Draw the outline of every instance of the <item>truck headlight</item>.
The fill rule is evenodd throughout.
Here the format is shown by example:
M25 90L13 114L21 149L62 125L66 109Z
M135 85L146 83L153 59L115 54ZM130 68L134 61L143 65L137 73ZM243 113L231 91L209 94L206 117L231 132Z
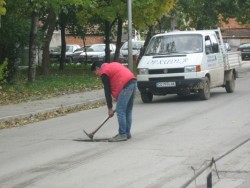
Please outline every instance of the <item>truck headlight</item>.
M200 65L194 65L190 66L185 66L185 72L200 72L201 70Z
M144 75L148 74L148 69L146 68L140 68L142 69L138 69L138 73L142 75Z

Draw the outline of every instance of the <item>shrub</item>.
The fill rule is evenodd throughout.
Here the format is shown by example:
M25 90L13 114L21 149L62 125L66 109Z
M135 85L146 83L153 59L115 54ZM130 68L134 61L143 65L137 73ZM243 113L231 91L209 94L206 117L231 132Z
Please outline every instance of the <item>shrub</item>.
M8 63L8 59L5 59L3 63L1 64L0 65L0 86L5 83L6 83L6 78L8 74L7 67Z

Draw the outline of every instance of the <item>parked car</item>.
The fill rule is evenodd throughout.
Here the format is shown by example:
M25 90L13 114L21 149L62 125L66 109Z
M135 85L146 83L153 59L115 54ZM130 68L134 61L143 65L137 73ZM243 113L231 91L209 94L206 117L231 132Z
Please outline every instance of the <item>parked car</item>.
M79 59L80 62L84 62L87 61L87 63L100 62L104 62L105 60L105 44L93 44L87 49L86 53L84 52L80 54ZM110 44L110 55L111 61L114 58L116 47L114 44Z
M80 46L76 44L71 44L73 45L66 45L66 57L65 57L67 62L71 62L69 63L73 62L73 59L71 55L75 52L74 51L80 48ZM54 50L53 49L50 53L50 60L53 61L60 61L61 53L61 46L56 47Z
M230 45L228 44L230 43L224 42L224 46L226 51L231 51L232 50Z
M127 64L128 62L128 42L125 42L122 46L120 50L119 61L123 64ZM140 51L144 44L144 41L132 41L132 51L133 59L137 59L140 53Z
M242 60L250 59L250 43L243 43L245 44L241 44L238 49L238 51L241 51L241 54Z
M69 59L73 60L71 61L75 63L80 62L79 60L80 54L86 51L87 51L87 50L90 46L91 45L87 45L83 46L77 49L71 54L68 55L68 59Z

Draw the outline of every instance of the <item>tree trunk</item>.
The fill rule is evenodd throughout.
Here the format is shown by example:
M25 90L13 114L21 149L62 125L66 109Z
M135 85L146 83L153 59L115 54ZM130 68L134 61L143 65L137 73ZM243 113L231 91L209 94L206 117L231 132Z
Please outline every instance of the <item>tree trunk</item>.
M153 35L154 26L152 24L150 27L149 25L148 32L146 38L146 39L142 48L141 48L139 56L137 60L137 66L139 62L143 55L144 55L146 47L147 47L150 40Z
M85 57L84 62L83 62L86 67L88 63L87 62L87 56L86 43L86 39L85 35L82 35L83 44L84 48Z
M36 57L36 46L37 48L35 41L36 43L37 36L38 24L39 16L37 12L34 11L32 12L31 23L30 39L29 44L29 59L28 76L28 80L29 82L33 82L35 80L36 66L36 61L35 63Z
M48 75L49 71L50 62L49 55L49 48L50 44L56 24L56 15L54 11L52 10L50 10L48 16L47 22L48 26L46 27L45 32L46 32L44 44L42 48L42 74L44 75Z
M62 27L61 30L61 52L60 63L59 70L62 71L64 70L65 61L66 59L65 60L66 54L66 47L65 32L65 27Z
M119 62L120 49L122 44L121 42L122 36L122 25L123 23L121 17L118 17L118 21L117 32L117 36L116 49L114 59L115 62Z
M110 23L109 21L105 21L105 46L106 44L105 51L105 62L110 62Z
M62 13L60 15L61 25L60 23L61 31L61 52L60 63L59 70L62 71L64 70L65 61L66 53L66 45L65 32L65 28L66 28L65 24L63 20L66 20L64 19L65 15L66 14Z

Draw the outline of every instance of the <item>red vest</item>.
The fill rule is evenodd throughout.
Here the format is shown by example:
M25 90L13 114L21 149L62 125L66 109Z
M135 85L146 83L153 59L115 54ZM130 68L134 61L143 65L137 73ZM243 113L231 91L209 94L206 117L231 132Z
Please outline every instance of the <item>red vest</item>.
M111 62L113 63L104 63L101 68L99 74L100 77L102 74L106 74L109 78L110 81L111 93L115 100L117 100L118 97L120 92L124 87L131 79L135 79L135 77L134 75L128 68L121 64L116 62Z

